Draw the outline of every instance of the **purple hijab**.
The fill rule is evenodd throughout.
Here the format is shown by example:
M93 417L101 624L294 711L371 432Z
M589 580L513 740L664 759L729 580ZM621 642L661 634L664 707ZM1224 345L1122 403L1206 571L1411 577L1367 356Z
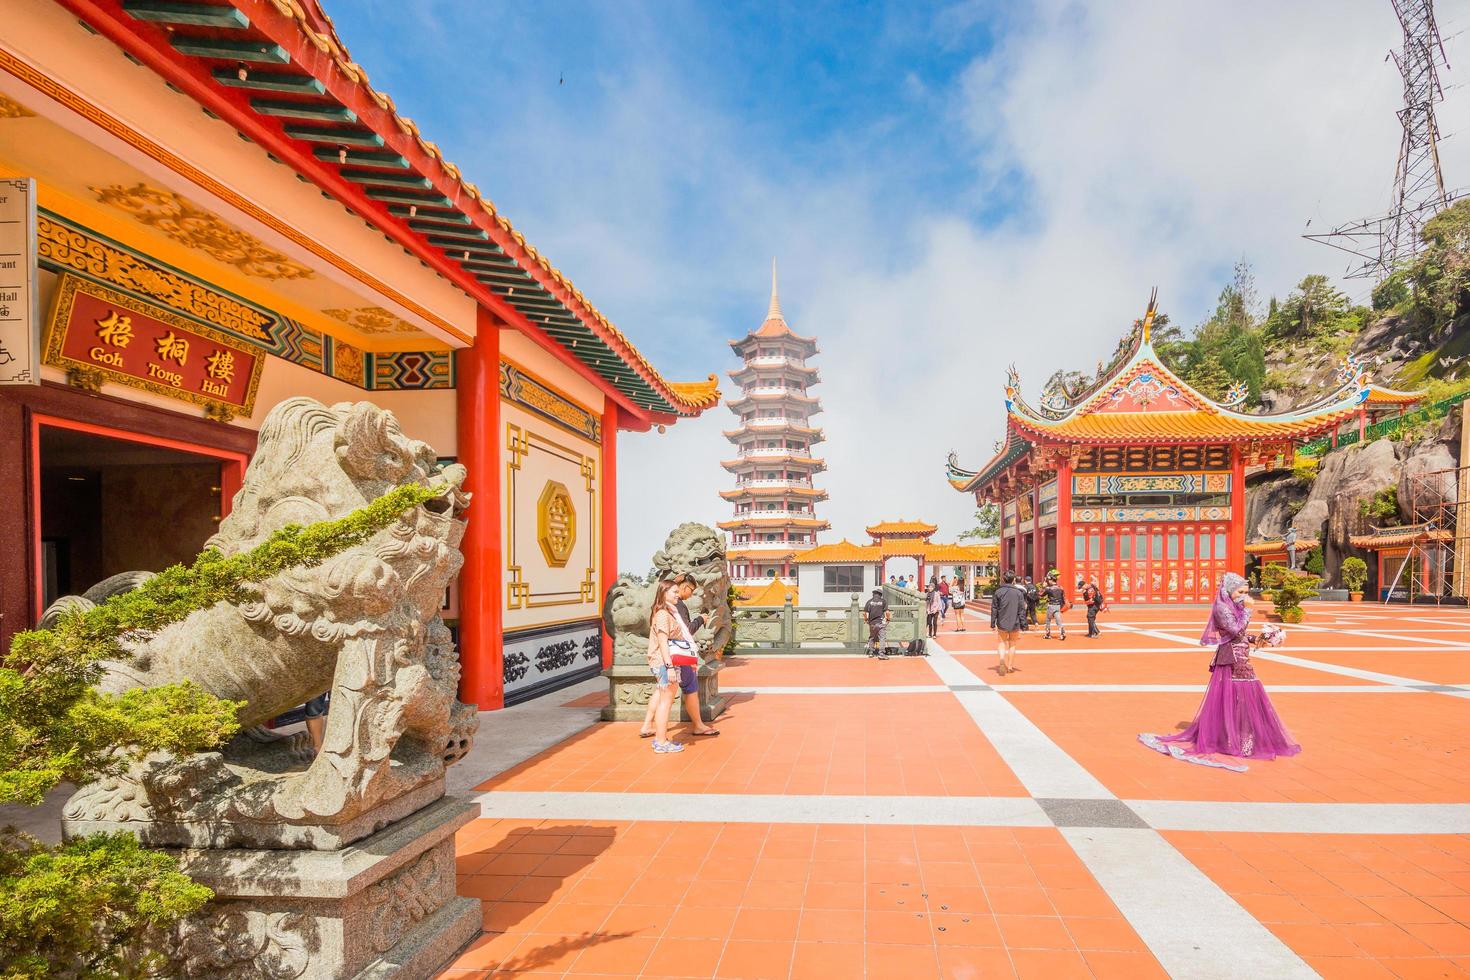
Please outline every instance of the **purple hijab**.
M1201 645L1207 647L1218 647L1235 642L1242 637L1250 618L1250 612L1243 603L1232 599L1232 593L1248 583L1241 575L1229 571L1222 578L1219 590L1200 641Z

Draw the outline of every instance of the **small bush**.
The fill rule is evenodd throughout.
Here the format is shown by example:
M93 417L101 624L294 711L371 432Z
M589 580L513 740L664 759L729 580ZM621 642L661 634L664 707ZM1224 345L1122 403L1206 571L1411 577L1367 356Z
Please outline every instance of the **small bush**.
M1263 587L1271 593L1273 605L1283 621L1298 622L1302 611L1301 604L1304 600L1316 597L1319 593L1320 578L1305 572L1293 571L1278 563L1269 563L1263 571L1261 578Z
M1343 560L1340 570L1340 577L1343 587L1353 593L1359 593L1363 591L1368 577L1368 568L1364 560L1354 555Z
M1396 485L1389 485L1376 492L1371 498L1360 501L1359 506L1360 516L1371 520L1379 526L1397 525L1399 517L1399 509Z
M1312 549L1309 553L1303 566L1304 570L1320 577L1323 573L1325 567L1323 550L1319 547Z

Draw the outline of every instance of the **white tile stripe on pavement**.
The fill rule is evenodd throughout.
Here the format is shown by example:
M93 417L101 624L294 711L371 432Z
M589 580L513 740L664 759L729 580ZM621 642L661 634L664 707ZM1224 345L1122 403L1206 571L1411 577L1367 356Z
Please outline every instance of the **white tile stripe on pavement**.
M1314 978L1318 976L1298 955L1156 832L1149 830L1103 828L1064 828L1060 831L1171 977L1207 980Z
M1168 973L1174 978L1241 977L1310 977L1316 974L1271 932L1154 830L1086 827L1060 827L1062 833L1109 896ZM1116 796L996 690L954 692L994 748L1033 797L1116 801ZM937 643L931 643L931 666L947 685L966 685L980 680Z
M801 795L488 791L473 798L481 804L481 817L515 819L775 823L797 823L1048 827L1054 825L1034 799L1021 797L828 796Z
M1309 803L1233 802L1215 801L1130 800L1125 803L1154 829L1187 831L1336 834L1470 834L1470 804Z
M1112 799L1112 794L1013 705L994 690L961 690L953 693L1032 797L1063 798ZM935 642L931 641L930 666L945 684L955 686L989 686Z

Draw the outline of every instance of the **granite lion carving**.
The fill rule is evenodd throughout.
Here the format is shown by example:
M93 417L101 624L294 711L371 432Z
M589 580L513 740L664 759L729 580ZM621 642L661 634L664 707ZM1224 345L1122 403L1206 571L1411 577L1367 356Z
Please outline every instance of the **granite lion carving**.
M405 437L393 415L365 401L328 406L301 396L281 402L268 416L232 510L208 544L229 554L249 550L281 526L341 517L406 482L442 487L444 491L368 541L321 564L259 583L251 603L206 608L134 645L130 661L112 665L101 686L112 691L188 680L221 697L248 702L240 713L242 733L220 751L179 759L156 753L122 775L84 787L70 799L63 814L70 832L124 828L160 845L336 848L352 842L442 796L444 767L467 753L477 723L473 707L456 700L460 660L439 612L445 590L463 562L458 548L469 503L462 466L440 467L429 445ZM279 739L256 726L326 691L332 696L323 749L313 760L299 737ZM86 596L62 599L54 608L84 606L137 585L137 575L115 577Z
M697 590L688 604L692 615L705 617L705 622L694 638L705 657L722 653L731 636L732 610L728 600L730 582L723 536L718 530L693 522L680 524L668 535L663 548L653 556L653 572L645 578L625 574L620 576L608 592L604 606L604 626L614 639L614 664L646 665L648 626L655 587L658 581L683 573L692 574L697 583Z

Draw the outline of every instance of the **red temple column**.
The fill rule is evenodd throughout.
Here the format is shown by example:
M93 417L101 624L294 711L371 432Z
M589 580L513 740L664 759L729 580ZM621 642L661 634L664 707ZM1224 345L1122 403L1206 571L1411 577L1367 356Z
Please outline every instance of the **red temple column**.
M499 326L487 309L479 307L475 344L456 353L457 446L458 460L467 469L466 489L474 494L461 547L465 561L459 577L460 606L459 639L461 666L460 699L486 710L503 708L503 641L501 603L502 529L503 522L499 459Z
M1044 580L1046 569L1045 531L1040 527L1041 519L1041 484L1039 480L1031 489L1032 501L1033 527L1032 538L1032 560L1029 572L1034 581L1039 582Z
M1366 441L1366 411L1360 408L1357 415L1359 443Z
M601 452L602 468L601 511L600 515L602 530L601 548L602 592L604 597L617 579L618 573L617 462L617 438L619 410L612 398L606 398L601 423ZM612 636L604 630L602 645L602 660L604 669L611 667L613 654Z
M1246 536L1245 519L1245 467L1244 456L1241 446L1232 446L1231 517L1228 539L1229 544L1228 569L1244 575L1245 565L1245 557L1244 548Z
M1075 548L1071 522L1072 473L1070 458L1058 462L1057 522L1056 526L1057 542L1057 566L1060 585L1070 597L1075 586Z

